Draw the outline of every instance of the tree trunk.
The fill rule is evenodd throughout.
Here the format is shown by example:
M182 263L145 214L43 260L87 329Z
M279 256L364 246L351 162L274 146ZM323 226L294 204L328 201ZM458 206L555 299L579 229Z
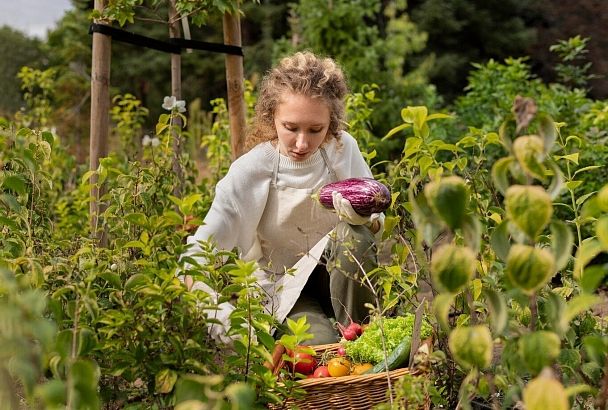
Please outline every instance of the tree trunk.
M98 33L93 33L92 46L91 91L90 151L90 170L96 170L99 165L99 159L108 155L109 112L110 104L109 90L110 80L111 48L111 37ZM90 229L91 237L97 240L101 246L105 246L107 238L105 229L99 229L99 215L104 211L104 207L99 198L103 195L104 187L97 187L97 176L93 175L91 179L90 200ZM105 6L105 0L95 0L95 9L101 12Z
M237 158L243 153L244 145L246 122L246 111L244 99L244 89L243 56L225 54L228 106L230 125L232 156L233 160ZM240 18L236 11L233 15L228 13L224 13L223 20L224 43L228 45L241 46L241 39Z

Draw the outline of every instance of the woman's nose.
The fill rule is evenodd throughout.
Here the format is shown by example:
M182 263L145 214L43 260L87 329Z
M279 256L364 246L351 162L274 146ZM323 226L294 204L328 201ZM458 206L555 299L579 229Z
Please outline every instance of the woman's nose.
M308 138L306 134L302 133L301 133L297 135L296 144L296 148L300 151L301 151L305 150L308 146Z

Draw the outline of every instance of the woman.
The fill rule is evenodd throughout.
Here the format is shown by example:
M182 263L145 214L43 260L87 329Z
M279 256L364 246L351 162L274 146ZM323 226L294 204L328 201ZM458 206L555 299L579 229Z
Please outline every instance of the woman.
M199 249L198 240L212 240L217 249L239 249L241 259L258 261L260 269L255 275L268 298L265 302L266 309L281 323L287 316L294 320L306 314L313 338L311 344L333 343L339 338L329 316L344 324L350 319L363 322L368 313L364 303L373 302L371 290L361 285L362 269L368 271L375 266L374 233L380 232L384 215L359 216L346 199L334 192L333 196L335 212L323 207L310 196L327 183L353 177L372 177L371 173L353 137L342 130L345 119L344 99L348 90L343 73L333 60L305 52L284 59L263 78L252 126L245 142L249 151L234 162L225 177L217 184L215 198L202 226L187 240L192 246L187 254L192 255ZM233 308L229 303L222 303L216 317L223 323L229 323L228 317ZM225 341L225 327L214 325L210 330L212 337ZM194 289L210 290L206 285L188 278L186 283Z

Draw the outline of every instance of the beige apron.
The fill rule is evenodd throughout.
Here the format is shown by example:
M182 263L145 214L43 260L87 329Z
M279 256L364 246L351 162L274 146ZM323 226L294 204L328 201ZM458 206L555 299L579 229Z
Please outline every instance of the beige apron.
M261 246L262 256L258 262L263 271L258 271L258 280L267 296L266 306L269 312L274 315L279 322L283 321L297 300L311 273L318 263L329 239L328 233L333 230L339 221L336 213L319 205L311 196L314 192L327 183L337 181L336 175L323 148L318 149L328 171L315 187L307 189L290 187L278 182L280 155L277 148L277 152L267 203L258 228L258 238Z

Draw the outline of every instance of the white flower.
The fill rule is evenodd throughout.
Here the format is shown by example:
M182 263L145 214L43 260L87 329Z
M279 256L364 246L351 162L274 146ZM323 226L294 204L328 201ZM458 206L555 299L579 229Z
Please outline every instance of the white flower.
M142 140L142 145L145 147L149 145L150 145L151 141L150 135L145 134Z
M115 263L113 263L110 267L110 268L112 271L116 271L118 269L118 265Z
M160 141L159 138L155 137L151 139L151 143L152 147L156 147L160 145Z
M179 111L177 112L181 113L186 111L185 104L185 100L179 100L177 102L176 100L175 108Z
M163 108L169 111L172 111L173 109L177 109L177 111L181 113L186 111L185 104L185 100L177 100L175 96L165 96L163 101L162 108Z

